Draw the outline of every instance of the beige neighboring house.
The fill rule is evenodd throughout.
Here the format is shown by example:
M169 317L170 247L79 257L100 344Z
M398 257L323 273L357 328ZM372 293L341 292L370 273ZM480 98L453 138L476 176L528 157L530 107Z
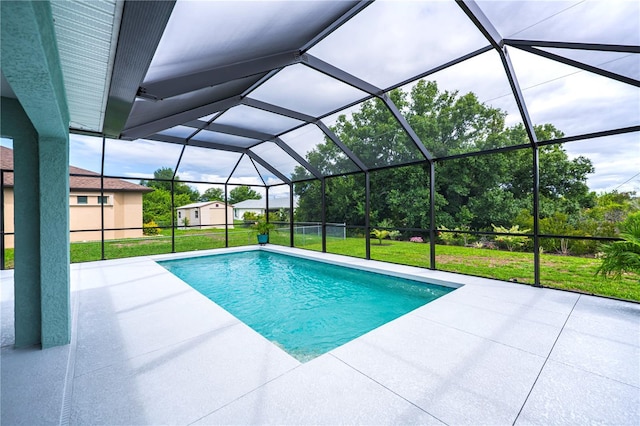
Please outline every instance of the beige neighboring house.
M70 237L71 241L82 241L101 240L101 208L104 203L104 225L105 229L111 228L120 230L105 231L105 239L133 238L143 236L142 229L123 229L127 228L142 228L143 223L142 198L144 193L152 191L150 188L118 179L104 178L104 198L101 198L100 188L101 184L100 174L76 167L69 166L70 175L77 174L89 175L88 177L70 176L70 230L93 230L88 232L71 232ZM3 176L4 211L4 227L5 233L12 233L14 229L14 174L5 172ZM0 165L3 170L13 170L13 151L6 147L0 147ZM12 248L14 243L13 235L5 237L5 247Z
M225 209L227 216L227 221L229 228L233 228L233 205L228 205L221 201L208 201L185 205L177 208L177 221L180 228L187 226L203 229L214 228L225 228ZM188 222L185 224L185 218Z

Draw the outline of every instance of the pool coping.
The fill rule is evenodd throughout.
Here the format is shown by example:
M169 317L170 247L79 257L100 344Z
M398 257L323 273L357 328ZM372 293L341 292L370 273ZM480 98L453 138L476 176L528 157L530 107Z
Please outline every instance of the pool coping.
M59 418L62 423L211 424L422 424L637 423L640 419L640 305L507 282L317 252L270 245L230 248L94 262L71 265L74 336L70 345L46 350L2 348L2 423L47 423ZM265 250L438 284L452 283L459 288L303 365L156 263L156 261L246 251ZM11 312L13 272L2 271L3 341L12 326Z
M433 276L434 271L423 268L407 265L393 264L375 260L370 260L329 253L319 252L283 246L271 245L261 246L247 246L191 252L149 256L155 261L173 260L197 257L202 257L233 253L259 250L287 255L350 268L418 281L448 287L458 288L465 285L462 280L438 278Z

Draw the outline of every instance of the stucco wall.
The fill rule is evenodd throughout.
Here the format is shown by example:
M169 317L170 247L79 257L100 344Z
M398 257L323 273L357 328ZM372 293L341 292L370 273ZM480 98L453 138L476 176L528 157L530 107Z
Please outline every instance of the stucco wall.
M207 222L202 222L204 223L216 225L215 228L224 228L225 220L225 209L225 205L221 203L216 206L216 204L212 204L206 207L208 211L207 214ZM233 209L231 206L227 206L226 210L227 212L227 220L230 226L233 227Z
M9 188L4 188L4 218L3 216L4 224L4 228L5 232L14 232L14 197L13 190ZM5 237L5 247L10 248L14 248L14 236L10 235Z
M114 205L115 228L139 228L143 226L143 206L141 193L125 192L115 193ZM142 230L124 230L120 231L115 231L115 238L134 238L143 236Z
M70 195L70 231L86 229L95 230L86 232L70 232L70 241L92 241L101 240L101 206L97 201L101 193L72 191ZM104 228L142 228L142 194L135 192L105 192L104 196L109 197L104 210ZM4 213L5 232L14 232L14 200L12 188L4 188L4 195L5 206ZM105 239L132 238L143 237L143 230L121 230L117 231L105 231ZM14 248L14 241L13 236L6 236L5 241L5 248ZM87 197L87 204L78 204L78 196Z
M225 219L224 215L225 207L224 203L212 204L197 208L178 208L179 217L178 222L180 227L184 229L183 222L185 217L189 217L189 227L199 226L200 229L215 228L224 228L225 224ZM229 228L233 228L233 209L230 205L226 207ZM198 218L195 217L195 212L198 211Z
M70 192L70 221L71 241L88 241L101 239L101 207L97 199L100 193L84 192ZM105 228L113 227L113 209L111 205L105 205L105 215L104 224ZM87 197L87 204L78 204L78 197ZM83 232L72 232L78 230L83 230L86 229L93 229L97 231ZM105 193L105 196L109 196L111 204L113 193ZM108 232L105 232L105 238L108 238Z
M201 220L201 215L202 209L200 208L193 208L188 210L190 225L194 226L195 225L199 225L202 223Z

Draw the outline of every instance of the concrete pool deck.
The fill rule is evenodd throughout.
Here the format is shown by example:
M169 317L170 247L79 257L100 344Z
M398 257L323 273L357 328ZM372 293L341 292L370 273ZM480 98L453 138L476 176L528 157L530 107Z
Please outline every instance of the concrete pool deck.
M381 268L403 276L413 275L437 283L449 282L462 287L305 364L299 362L157 264L156 260L239 250L235 249L72 264L73 337L70 345L43 350L13 348L13 272L2 270L1 424L501 424L640 424L640 305L607 299L480 278L268 245L269 250L328 260L361 268Z

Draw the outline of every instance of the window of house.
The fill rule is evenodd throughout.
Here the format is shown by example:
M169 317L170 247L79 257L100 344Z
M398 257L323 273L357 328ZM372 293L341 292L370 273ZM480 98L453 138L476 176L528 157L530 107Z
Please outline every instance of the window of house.
M88 204L88 197L86 196L77 196L77 204L82 205L80 204L84 205Z
M198 214L199 214L198 210L195 210L195 218L197 219L198 218Z
M109 204L109 196L99 196L97 197L98 201L98 204Z
M178 217L180 220L181 216L181 211L178 211Z

